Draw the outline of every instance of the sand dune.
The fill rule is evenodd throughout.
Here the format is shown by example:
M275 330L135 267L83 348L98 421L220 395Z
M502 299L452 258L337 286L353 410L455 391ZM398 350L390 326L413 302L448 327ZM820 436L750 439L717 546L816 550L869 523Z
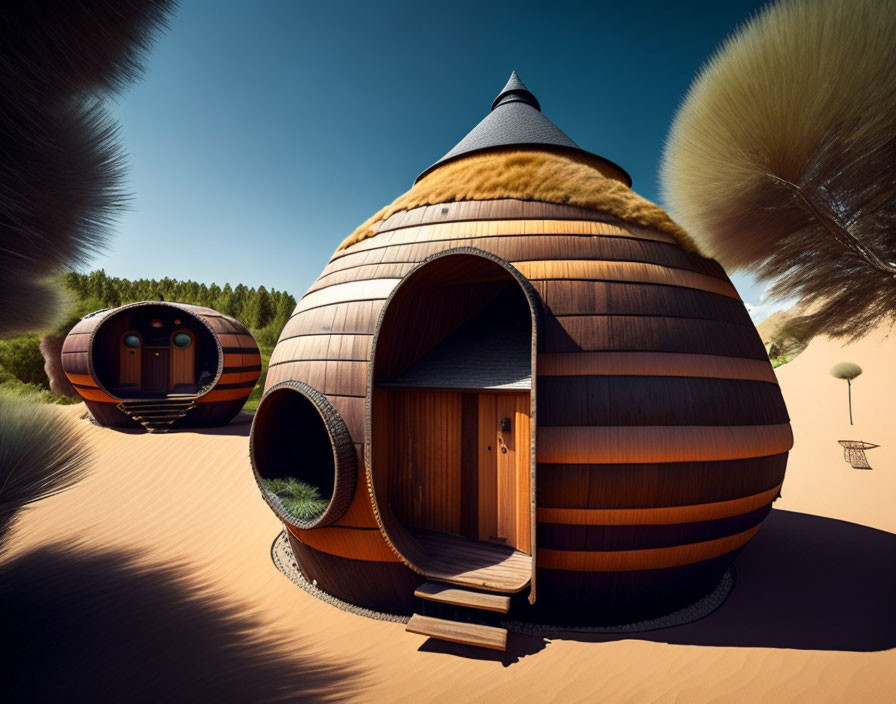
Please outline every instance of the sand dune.
M191 701L216 697L223 701L311 700L485 702L891 701L896 687L896 422L895 341L880 331L847 349L819 337L795 361L777 370L797 437L782 495L765 526L738 559L738 580L731 598L715 613L697 624L630 637L564 637L550 641L511 634L508 654L483 653L406 634L401 625L364 619L319 602L278 574L268 552L280 526L258 495L248 465L248 417L242 416L224 430L153 435L104 429L76 419L96 457L92 473L72 490L42 502L25 515L10 543L2 596L7 646L19 644L7 660L7 691L38 701L63 692L104 699ZM848 424L845 383L828 376L829 367L842 360L856 361L866 371L854 384L855 427ZM864 439L882 445L868 454L873 471L854 470L844 462L837 439ZM61 415L76 418L83 406L58 409Z

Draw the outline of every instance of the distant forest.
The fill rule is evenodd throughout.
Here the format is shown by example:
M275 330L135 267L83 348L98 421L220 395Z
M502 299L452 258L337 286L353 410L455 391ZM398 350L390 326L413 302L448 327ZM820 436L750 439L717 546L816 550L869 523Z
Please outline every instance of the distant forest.
M206 306L238 319L251 330L260 344L266 347L272 347L296 305L295 297L285 291L269 290L262 286L250 288L242 284L232 286L228 283L221 287L216 284L207 285L191 281L179 281L172 278L131 280L109 276L102 269L86 274L72 272L61 277L65 287L78 298L78 312L82 315L92 311L84 311L86 302L101 308L112 308L132 302L153 300L185 303Z
M0 340L0 393L13 393L17 395L37 395L47 402L66 403L72 400L50 392L50 383L44 368L45 361L39 347L43 337L61 340L84 315L101 309L117 307L132 302L157 300L206 306L236 318L249 328L259 345L262 359L262 373L258 385L246 404L247 410L256 408L263 387L270 355L282 330L296 305L295 297L284 291L270 290L263 286L251 288L242 284L208 285L190 281L179 281L172 278L131 280L109 276L101 269L85 274L73 272L59 277L59 284L70 296L68 316L54 329Z

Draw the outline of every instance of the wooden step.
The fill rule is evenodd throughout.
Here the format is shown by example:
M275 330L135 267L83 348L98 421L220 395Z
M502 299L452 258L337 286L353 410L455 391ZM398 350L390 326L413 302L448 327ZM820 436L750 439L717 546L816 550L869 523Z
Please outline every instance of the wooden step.
M413 614L406 627L406 631L419 634L446 641L486 648L501 651L506 651L507 630L503 628L466 623Z
M418 587L415 591L415 596L431 601L465 607L501 613L508 613L510 606L510 597L508 596L491 593L476 592L445 584L433 582L426 582Z

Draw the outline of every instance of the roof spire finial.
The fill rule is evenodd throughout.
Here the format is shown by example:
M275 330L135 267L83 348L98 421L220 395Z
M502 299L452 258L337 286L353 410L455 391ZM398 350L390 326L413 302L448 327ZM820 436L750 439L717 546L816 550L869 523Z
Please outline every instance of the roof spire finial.
M512 102L522 102L531 106L540 111L540 105L536 97L527 88L520 78L515 70L513 70L507 83L501 92L494 100L492 106L492 110L502 105Z

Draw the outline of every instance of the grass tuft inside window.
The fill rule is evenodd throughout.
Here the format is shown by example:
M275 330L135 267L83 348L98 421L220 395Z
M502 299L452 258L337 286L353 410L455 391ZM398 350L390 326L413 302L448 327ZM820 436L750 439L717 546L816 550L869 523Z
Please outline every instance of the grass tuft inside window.
M304 520L311 520L321 515L330 501L321 497L318 488L292 477L287 478L263 479L262 484L264 488L276 495L281 501L286 510L296 518Z

